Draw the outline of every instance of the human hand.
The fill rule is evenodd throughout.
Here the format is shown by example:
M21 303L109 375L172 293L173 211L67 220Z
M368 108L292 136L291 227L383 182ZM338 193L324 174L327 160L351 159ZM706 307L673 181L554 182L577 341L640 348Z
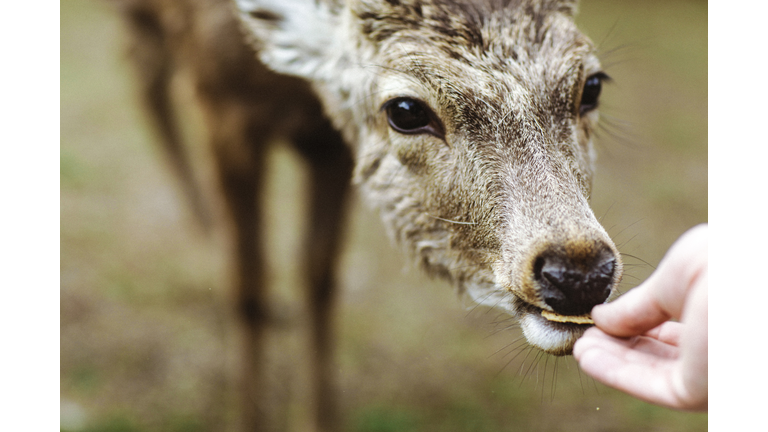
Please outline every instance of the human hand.
M597 327L589 328L574 346L573 354L584 371L598 381L651 403L676 409L694 411L706 411L708 406L708 306L707 302L708 242L707 225L700 225L688 231L676 241L662 260L658 268L644 283L610 303L596 306L591 313Z

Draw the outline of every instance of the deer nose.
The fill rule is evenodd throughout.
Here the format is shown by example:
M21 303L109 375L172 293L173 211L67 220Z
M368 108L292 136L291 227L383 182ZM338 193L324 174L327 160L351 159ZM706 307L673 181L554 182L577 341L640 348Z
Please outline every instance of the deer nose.
M603 303L610 295L616 263L616 259L611 251L606 247L591 256L571 257L564 253L552 252L544 252L536 260L534 266L534 276L539 285L541 298L556 312L562 315L580 315L589 313L595 305Z

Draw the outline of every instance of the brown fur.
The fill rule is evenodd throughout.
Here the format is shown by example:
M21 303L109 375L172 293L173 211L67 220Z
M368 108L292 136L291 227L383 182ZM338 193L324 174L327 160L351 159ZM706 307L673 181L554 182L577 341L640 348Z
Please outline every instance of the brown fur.
M360 187L366 199L379 211L391 235L427 272L446 279L478 302L497 306L518 317L528 341L551 354L567 355L586 326L546 321L540 311L551 310L563 315L581 315L606 298L621 277L621 261L615 247L588 207L595 157L591 139L598 112L583 103L589 82L603 78L592 44L573 24L574 1L536 0L456 1L434 0L351 0L347 1L283 0L238 0L241 23L226 0L115 0L129 23L148 108L153 112L172 161L200 218L208 218L178 137L167 95L170 75L183 68L193 76L210 135L223 192L234 227L236 288L244 338L243 407L246 430L266 430L262 349L264 333L271 320L265 294L258 201L266 147L278 135L293 143L308 162L311 172L311 226L304 259L311 302L317 430L337 430L332 371L330 322L334 300L333 268L343 217L343 201L350 178ZM402 97L426 110L430 125L415 133L398 130L389 104Z

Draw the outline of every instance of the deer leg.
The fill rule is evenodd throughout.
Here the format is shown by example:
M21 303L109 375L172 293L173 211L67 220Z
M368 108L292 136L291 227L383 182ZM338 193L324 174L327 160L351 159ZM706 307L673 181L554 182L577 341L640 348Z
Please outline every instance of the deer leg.
M335 269L344 222L344 202L349 188L352 170L352 158L339 133L328 122L324 122L309 133L296 136L293 141L310 166L310 221L305 241L304 266L306 270L310 319L311 348L313 355L311 368L314 399L315 419L317 430L327 432L340 430L338 420L338 406L336 397L333 355L334 342L333 333L333 320L336 295L335 282Z
M171 100L171 81L174 69L172 48L168 46L167 36L155 10L137 7L126 7L124 13L131 37L131 44L129 54L138 77L137 81L148 116L159 136L159 142L175 173L192 208L193 213L206 233L212 228L212 218L205 202L184 145Z
M267 389L265 348L270 316L265 281L265 264L262 240L262 220L260 197L263 182L266 142L270 129L262 120L255 121L249 115L248 108L235 103L219 103L210 107L209 115L212 137L211 137L223 194L231 221L232 255L232 272L235 291L234 301L242 338L241 352L242 370L239 377L242 431L272 431L271 408Z

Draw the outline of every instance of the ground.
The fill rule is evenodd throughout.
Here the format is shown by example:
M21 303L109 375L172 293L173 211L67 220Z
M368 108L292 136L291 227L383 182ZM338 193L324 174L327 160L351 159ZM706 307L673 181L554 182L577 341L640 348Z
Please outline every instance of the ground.
M231 373L235 359L223 236L219 229L207 236L197 227L160 155L136 102L132 77L125 60L122 27L104 1L70 0L61 3L61 426L68 431L220 431L234 418ZM707 415L674 412L643 403L594 382L579 371L572 358L535 357L513 344L520 332L496 312L469 307L445 283L430 280L409 266L387 239L377 216L355 198L340 267L342 291L338 313L338 376L345 430L360 432L416 431L706 431ZM583 0L578 22L601 48L601 57L613 81L604 88L598 169L592 201L596 213L624 255L628 270L621 289L630 289L649 275L670 244L689 227L707 220L707 3L703 1L645 1ZM281 148L273 153L268 197L272 210L268 218L271 274L280 304L293 305L301 275L294 259L300 246L302 195L300 161ZM289 383L279 395L301 419L302 372L291 376L294 364L301 364L301 332L289 327L276 336L274 380ZM188 109L186 130L199 167L206 167L194 110ZM191 100L182 79L178 84L180 101Z

